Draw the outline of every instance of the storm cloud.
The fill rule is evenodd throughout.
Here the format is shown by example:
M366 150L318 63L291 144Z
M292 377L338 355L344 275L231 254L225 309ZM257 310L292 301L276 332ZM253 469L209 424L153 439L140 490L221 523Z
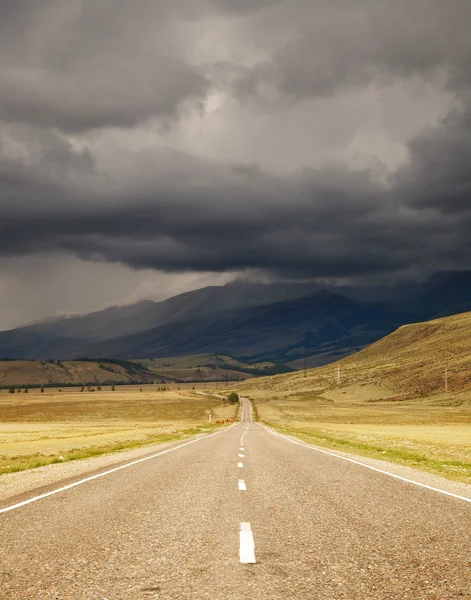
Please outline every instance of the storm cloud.
M20 0L0 2L0 256L5 260L31 256L75 256L82 260L126 265L132 269L176 273L258 272L271 277L353 279L419 277L438 270L470 267L471 204L471 40L471 6L467 0L384 1L270 0L247 2L227 0L112 1Z

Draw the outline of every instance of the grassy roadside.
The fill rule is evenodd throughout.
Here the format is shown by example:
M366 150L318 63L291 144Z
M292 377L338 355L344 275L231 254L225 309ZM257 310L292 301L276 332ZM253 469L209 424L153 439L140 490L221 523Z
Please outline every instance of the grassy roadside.
M137 440L125 440L105 445L73 449L59 454L50 455L38 453L27 455L11 457L0 456L0 476L7 473L12 473L36 468L48 465L90 458L151 445L186 439L193 436L200 434L208 433L221 427L217 425L205 425L176 431L171 434L162 434L148 435L145 439Z
M444 458L432 458L419 448L415 451L409 451L402 448L394 448L378 439L371 443L367 443L354 438L347 438L337 435L327 435L320 430L311 429L307 430L287 427L264 421L266 425L281 433L295 437L304 442L329 449L337 450L365 457L386 461L419 469L453 480L471 484L471 462L460 460L451 460Z
M259 422L260 421L260 417L258 409L256 403L250 398L248 398L252 408L252 417L255 422Z

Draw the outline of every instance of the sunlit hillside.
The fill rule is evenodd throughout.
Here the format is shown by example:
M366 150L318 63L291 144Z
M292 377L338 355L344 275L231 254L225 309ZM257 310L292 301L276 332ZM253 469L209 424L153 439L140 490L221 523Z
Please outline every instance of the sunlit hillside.
M393 395L419 397L444 392L446 384L450 393L471 390L471 312L426 322L402 326L393 333L359 352L328 366L255 380L241 384L240 389L288 391L314 390L363 384L373 385L379 390L384 390L385 395Z

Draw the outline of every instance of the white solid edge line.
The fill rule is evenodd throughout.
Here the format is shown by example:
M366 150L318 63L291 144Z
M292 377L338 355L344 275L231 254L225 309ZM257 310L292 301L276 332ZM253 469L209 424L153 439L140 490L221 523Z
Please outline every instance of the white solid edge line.
M464 497L432 486L409 479L364 463L360 461L342 456L326 450L323 450L317 447L293 440L283 434L274 431L264 425L259 424L270 433L287 441L305 448L311 450L331 456L351 463L356 464L368 469L414 485L451 497L471 503L471 498Z
M45 498L70 489L96 479L100 478L118 471L152 459L157 457L177 450L184 447L207 439L214 436L228 431L233 426L231 425L230 427L205 436L179 445L145 457L135 460L131 462L85 478L54 490L28 499L13 505L0 509L0 514L16 509Z
M238 468L243 468L243 463L241 462L238 463Z
M240 491L247 491L247 487L245 481L243 479L239 479L238 483L238 487Z
M255 554L255 546L253 536L251 529L250 523L240 523L240 552L239 550L240 563L245 564L252 564L256 563Z

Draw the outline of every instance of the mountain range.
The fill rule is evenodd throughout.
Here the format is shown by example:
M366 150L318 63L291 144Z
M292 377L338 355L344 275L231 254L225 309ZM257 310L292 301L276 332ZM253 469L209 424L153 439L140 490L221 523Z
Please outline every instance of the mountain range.
M84 357L131 358L155 358L213 352L227 354L249 362L264 360L290 362L309 357L309 366L324 364L362 348L388 334L401 325L471 310L471 271L436 275L423 284L413 283L389 289L387 294L381 286L369 289L350 286L330 286L317 283L258 283L238 281L222 286L212 286L178 295L160 302L148 300L126 306L117 306L81 316L55 318L6 331L0 332L0 358L71 359Z

